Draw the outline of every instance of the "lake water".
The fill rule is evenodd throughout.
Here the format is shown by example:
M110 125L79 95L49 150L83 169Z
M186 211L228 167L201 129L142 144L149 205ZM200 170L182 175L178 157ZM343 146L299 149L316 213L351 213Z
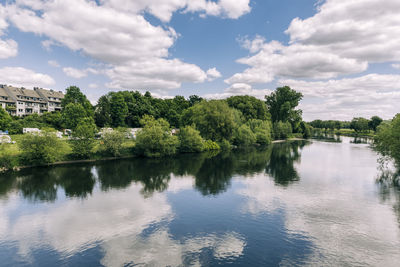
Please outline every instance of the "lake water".
M220 266L400 266L400 191L380 177L387 173L379 169L377 154L363 141L343 137L325 140L299 141L275 144L265 149L252 149L219 154L183 155L178 157L153 160L145 159L131 159L98 163L30 169L11 174L0 174L0 266Z

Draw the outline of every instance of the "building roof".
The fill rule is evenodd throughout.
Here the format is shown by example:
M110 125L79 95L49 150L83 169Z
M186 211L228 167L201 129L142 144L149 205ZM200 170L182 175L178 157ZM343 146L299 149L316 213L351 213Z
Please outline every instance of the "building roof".
M37 91L43 95L44 97L49 98L47 97L60 98L60 99L64 98L64 94L61 92L60 91L48 90L41 88L35 88L35 91Z
M0 102L4 102L13 103L16 102L12 100L4 88L0 87ZM8 98L7 100L3 99L2 98L2 97L6 97Z

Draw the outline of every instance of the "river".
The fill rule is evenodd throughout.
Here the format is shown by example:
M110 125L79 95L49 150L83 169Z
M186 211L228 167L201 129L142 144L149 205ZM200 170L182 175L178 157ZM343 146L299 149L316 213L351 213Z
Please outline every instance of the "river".
M138 158L89 164L81 164L42 168L26 169L16 173L0 174L0 266L249 266L400 266L400 190L382 178L388 172L379 169L378 156L369 146L368 142L345 137L337 138L279 143L270 146L230 152L180 155L174 158L150 159Z

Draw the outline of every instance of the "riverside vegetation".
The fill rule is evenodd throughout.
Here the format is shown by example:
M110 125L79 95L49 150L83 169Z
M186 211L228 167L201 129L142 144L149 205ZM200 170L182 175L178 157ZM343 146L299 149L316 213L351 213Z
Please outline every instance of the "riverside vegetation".
M17 144L1 144L0 149L0 168L9 169L15 166L32 165L43 165L61 161L83 159L100 159L106 157L136 156L157 157L173 155L177 153L190 153L215 150L223 150L238 146L269 145L273 139L286 139L291 137L308 138L312 136L312 129L328 129L348 128L360 133L370 129L376 130L382 120L375 116L370 121L356 117L351 123L332 121L314 121L309 124L302 120L302 111L296 107L304 96L287 86L278 88L263 101L251 96L234 96L221 100L206 100L194 94L187 99L179 95L171 99L154 98L149 92L142 94L136 91L111 92L101 97L96 106L92 106L86 96L75 85L67 88L61 112L47 113L40 116L36 114L23 117L12 117L5 111L0 108L0 130L8 130ZM55 130L72 129L72 138L56 139ZM127 128L137 128L141 128L135 140L127 139ZM114 131L104 133L101 139L96 139L95 134L101 127L114 127ZM25 127L41 128L42 134L20 134ZM176 135L171 134L171 129L179 129ZM389 155L387 150L382 150L385 155Z

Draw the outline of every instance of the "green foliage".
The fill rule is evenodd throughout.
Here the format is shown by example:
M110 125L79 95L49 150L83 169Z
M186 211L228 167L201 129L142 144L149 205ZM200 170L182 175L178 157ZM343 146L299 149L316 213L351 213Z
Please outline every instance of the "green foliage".
M195 124L197 129L200 131L202 137L206 139L210 139L214 141L222 141L223 139L230 140L232 137L232 132L236 126L235 119L234 110L228 106L228 105L225 101L215 100L209 101L203 101L197 104L190 108L185 112L183 120L186 125L190 125Z
M179 149L182 152L199 152L203 151L204 147L204 141L202 137L200 136L200 132L193 127L191 126L186 126L182 128L181 128L178 135L179 140L180 144Z
M62 116L60 112L47 112L39 116L39 117L43 123L49 126L59 130L62 128Z
M229 106L238 110L242 113L246 121L253 119L266 120L270 119L270 115L264 102L256 98L251 96L246 95L244 96L234 96L227 98L227 102Z
M96 105L95 112L95 121L97 126L101 127L110 126L112 122L111 113L111 109L109 97L106 95L99 97L98 104Z
M246 146L251 145L256 143L256 136L248 125L244 124L243 124L236 130L235 131L233 142L236 145L242 145Z
M112 126L117 127L126 125L125 124L125 119L128 113L128 107L123 96L121 94L115 93L111 93L110 108L110 113L112 122Z
M383 119L377 116L373 116L368 123L369 129L370 129L376 132L378 126L382 123Z
M104 151L108 154L109 154L115 157L120 156L123 148L123 146L126 140L126 132L118 130L115 130L110 132L106 132L103 136L103 143L102 143Z
M231 143L228 140L224 139L218 143L219 146L221 150L226 151L226 150L230 150L232 147Z
M394 159L398 167L400 167L400 114L397 114L390 123L382 123L379 127L378 125L377 133L374 144L377 150L384 156L388 156Z
M22 152L22 157L25 163L36 165L49 164L61 159L62 154L61 153L64 149L65 144L60 140L56 136L55 132L47 131L43 131L39 134L25 134L18 143L19 147Z
M14 168L14 167L18 166L18 160L17 156L13 155L10 151L9 147L12 145L8 144L0 144L0 173L5 170L9 170Z
M252 119L247 122L247 124L255 135L256 137L256 141L257 143L262 145L266 145L271 143L271 139L272 127L270 121L265 121L256 119Z
M302 111L300 110L295 110L303 96L300 92L296 92L296 91L287 86L283 86L285 87L280 87L276 89L276 91L265 97L267 106L271 115L272 122L275 123L279 121L285 122L289 121L295 129L301 121L301 117Z
M289 122L285 122L279 121L273 124L274 139L287 139L290 135L292 132L292 128L290 123Z
M62 111L62 116L63 126L66 128L74 130L83 119L87 117L84 107L81 104L77 103L69 103Z
M73 139L70 141L72 146L72 152L75 157L80 158L89 158L92 152L94 145L94 138L96 129L96 125L94 124L94 120L91 118L83 118L79 123L75 129L72 134Z
M85 112L84 117L93 117L94 114L93 107L90 102L82 92L81 92L79 87L73 86L71 86L66 89L66 93L61 101L61 105L64 110L69 104L79 104L83 107L84 111Z
M178 146L179 145L179 141L177 137L171 135L169 127L169 123L163 119L156 120L150 116L144 116L143 120L141 121L144 126L142 130L137 133L136 142L136 150L138 154L143 155L149 157L157 157L171 155L175 154Z
M353 118L352 122L351 120L350 128L356 131L357 132L364 132L369 130L368 122L370 122L367 119L359 117L360 118Z
M302 134L302 137L307 139L311 137L312 134L311 127L309 124L303 121L302 121L300 125L301 130Z
M219 144L211 140L206 140L204 143L204 151L208 151L219 150L222 148L218 145ZM228 143L229 145L229 142Z
M4 109L0 107L0 130L6 131L4 130L9 130L10 123L12 122L12 118L11 117L8 113L8 112L4 110Z

